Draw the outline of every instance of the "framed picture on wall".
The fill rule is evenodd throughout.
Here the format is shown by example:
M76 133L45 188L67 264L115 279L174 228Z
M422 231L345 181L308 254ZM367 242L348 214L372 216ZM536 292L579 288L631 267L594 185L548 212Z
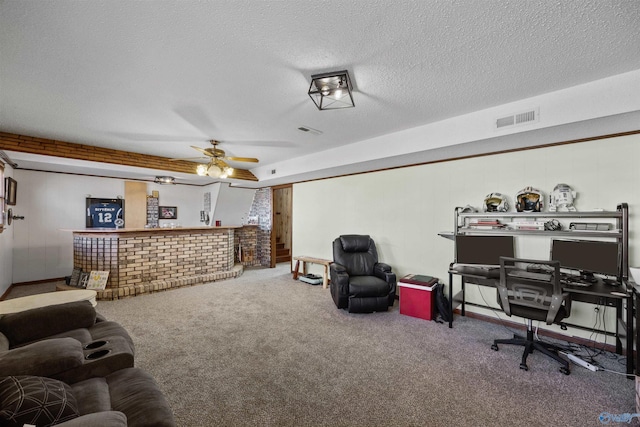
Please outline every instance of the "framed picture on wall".
M177 207L161 206L159 208L159 218L162 219L177 219Z
M16 205L17 189L17 181L11 177L7 177L5 180L5 195L7 205Z

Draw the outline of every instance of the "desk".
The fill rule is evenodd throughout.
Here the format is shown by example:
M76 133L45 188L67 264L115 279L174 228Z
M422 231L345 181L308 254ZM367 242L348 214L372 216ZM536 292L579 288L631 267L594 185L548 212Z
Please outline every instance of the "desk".
M616 353L621 354L626 350L626 373L630 375L634 373L633 343L634 337L634 324L633 311L634 303L632 291L626 284L618 285L612 285L599 281L587 287L566 285L562 289L570 294L572 301L576 301L598 305L604 305L616 308L616 328L615 332L616 346ZM460 314L465 317L465 284L471 284L496 288L496 282L500 280L499 278L483 276L484 275L462 273L454 269L452 264L449 270L449 300L451 312L460 305ZM461 291L453 295L453 275L461 276ZM449 328L453 327L453 314L449 322ZM623 309L626 302L626 318L623 314Z
M20 312L32 309L67 303L88 300L95 308L96 304L96 291L79 289L80 290L71 290L60 292L51 292L33 295L0 301L0 315Z
M294 259L296 262L295 267L293 273L293 279L298 280L300 262L302 262L303 274L307 274L307 263L318 264L323 265L323 287L325 290L328 286L328 274L329 265L333 261L314 257L304 256L295 256Z

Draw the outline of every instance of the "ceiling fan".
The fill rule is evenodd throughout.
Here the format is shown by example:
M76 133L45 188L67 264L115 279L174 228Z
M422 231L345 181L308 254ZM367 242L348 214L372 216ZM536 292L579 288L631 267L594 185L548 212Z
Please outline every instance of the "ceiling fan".
M221 143L216 140L209 140L213 147L211 148L202 148L195 146L190 146L193 148L202 153L209 160L208 164L202 164L198 165L197 170L198 175L203 176L209 176L213 178L226 178L232 176L235 170L227 164L225 160L237 162L251 162L256 163L260 161L256 158L242 157L227 156L224 150L217 147ZM189 158L192 159L202 159L203 157L199 157L197 158ZM190 160L188 159L174 159L177 160Z

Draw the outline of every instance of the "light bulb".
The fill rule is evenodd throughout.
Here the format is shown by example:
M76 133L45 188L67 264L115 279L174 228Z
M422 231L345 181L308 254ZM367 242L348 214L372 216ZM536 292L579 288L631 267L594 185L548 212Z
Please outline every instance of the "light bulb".
M202 176L206 176L207 174L207 169L208 169L207 165L201 164L200 163L197 167L196 172L197 170L197 175Z

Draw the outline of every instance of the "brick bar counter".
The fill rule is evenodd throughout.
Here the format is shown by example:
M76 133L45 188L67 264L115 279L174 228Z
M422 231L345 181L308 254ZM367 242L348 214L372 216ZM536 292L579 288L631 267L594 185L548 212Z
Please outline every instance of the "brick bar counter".
M106 289L98 291L97 299L110 300L139 295L184 286L236 277L242 274L244 266L259 265L256 255L257 239L257 226L246 225L244 226L136 229L90 229L73 231L74 268L80 268L84 271L99 270L110 271Z

